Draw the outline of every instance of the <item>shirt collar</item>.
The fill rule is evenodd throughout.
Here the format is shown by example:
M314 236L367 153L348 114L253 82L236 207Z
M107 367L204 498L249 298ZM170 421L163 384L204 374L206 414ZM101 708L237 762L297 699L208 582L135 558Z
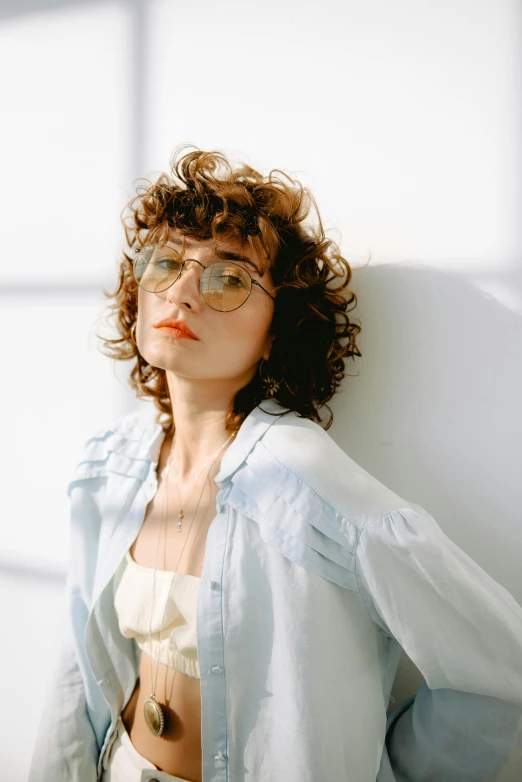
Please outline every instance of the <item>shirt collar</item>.
M236 436L226 450L222 458L219 472L214 479L215 483L221 488L229 482L230 477L244 461L259 440L277 419L277 416L290 409L283 406L274 398L269 398L264 400L249 413L243 422ZM156 466L161 448L165 435L160 424L154 424L152 430L152 436L146 445L147 455Z

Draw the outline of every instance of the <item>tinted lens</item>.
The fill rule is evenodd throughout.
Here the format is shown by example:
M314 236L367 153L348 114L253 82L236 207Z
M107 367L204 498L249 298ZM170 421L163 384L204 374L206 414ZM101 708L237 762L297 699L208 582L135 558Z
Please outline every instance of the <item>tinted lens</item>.
M251 279L249 275L242 267L229 261L219 261L208 265L202 272L201 279L201 291L206 301L212 308L222 311L231 311L242 305L249 296L251 288ZM151 292L160 292L165 290L173 284L178 277L181 265L181 256L170 246L146 245L139 252L134 262L134 276L138 284L145 290Z
M151 292L160 292L168 288L177 277L181 266L180 254L168 246L154 245L145 245L139 252L134 262L134 276L138 284L145 290Z
M209 266L202 272L201 285L202 293L206 301L212 308L222 311L230 311L236 309L244 303L249 295L251 287L251 280L249 274L239 266L231 262L224 262L218 261Z

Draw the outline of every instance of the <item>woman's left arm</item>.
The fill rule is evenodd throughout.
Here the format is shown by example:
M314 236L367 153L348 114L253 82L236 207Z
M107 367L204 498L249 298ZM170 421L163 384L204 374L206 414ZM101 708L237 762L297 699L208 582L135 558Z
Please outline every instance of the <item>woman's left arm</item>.
M446 535L431 516L419 506L391 512L369 524L360 535L356 555L356 570L361 594L369 614L390 637L394 637L424 676L426 683L387 717L386 745L391 766L400 780L459 782L489 782L522 757L522 608L508 591L493 579Z

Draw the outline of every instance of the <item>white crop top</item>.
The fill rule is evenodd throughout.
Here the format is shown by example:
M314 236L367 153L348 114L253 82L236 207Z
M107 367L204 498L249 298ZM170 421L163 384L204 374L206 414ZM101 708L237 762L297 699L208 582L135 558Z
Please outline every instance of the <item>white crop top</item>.
M197 599L201 579L195 576L156 569L154 593L153 589L154 569L135 563L128 550L115 575L113 587L115 608L118 618L120 631L125 637L134 638L139 648L157 660L194 678L200 678L197 648L196 617ZM153 594L155 599L150 628ZM151 630L151 644L149 640L149 627ZM160 627L161 631L161 644L159 640ZM164 623L161 627L164 612Z

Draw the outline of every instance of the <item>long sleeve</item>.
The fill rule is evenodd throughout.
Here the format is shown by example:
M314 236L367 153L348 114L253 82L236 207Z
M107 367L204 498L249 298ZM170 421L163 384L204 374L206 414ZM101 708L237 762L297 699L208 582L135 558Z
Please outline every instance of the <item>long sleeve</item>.
M391 637L395 638L426 679L417 694L398 706L387 718L386 747L396 782L491 782L522 757L522 608L508 591L495 581L447 536L427 512L417 506L417 511L410 508L394 511L371 523L361 533L357 547L356 564L359 587L369 615Z
M97 772L98 751L94 731L86 710L86 701L82 677L77 661L72 628L72 600L67 579L66 594L66 606L62 631L62 644L59 657L48 681L44 705L31 760L28 782L96 782Z

